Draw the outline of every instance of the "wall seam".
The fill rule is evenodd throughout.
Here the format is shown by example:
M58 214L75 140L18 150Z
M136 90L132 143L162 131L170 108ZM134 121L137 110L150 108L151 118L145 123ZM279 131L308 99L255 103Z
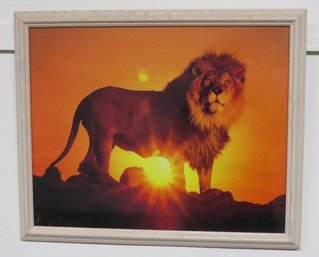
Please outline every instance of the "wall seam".
M14 54L15 52L15 50L1 50L0 48L0 54ZM307 50L306 55L312 56L313 55L319 55L319 51L308 51Z

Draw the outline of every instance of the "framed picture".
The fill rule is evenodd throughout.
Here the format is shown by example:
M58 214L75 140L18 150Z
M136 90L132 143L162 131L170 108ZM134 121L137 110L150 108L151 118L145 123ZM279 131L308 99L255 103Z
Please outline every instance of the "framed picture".
M306 10L146 10L138 11L15 12L20 195L21 203L21 236L23 240L66 242L245 248L299 249L300 245L304 101Z

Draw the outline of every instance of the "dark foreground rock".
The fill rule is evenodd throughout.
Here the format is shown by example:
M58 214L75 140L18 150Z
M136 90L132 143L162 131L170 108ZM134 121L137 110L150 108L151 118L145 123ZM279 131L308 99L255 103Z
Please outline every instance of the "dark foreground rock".
M63 183L59 172L55 167L41 177L34 176L34 206L35 224L42 226L61 226L115 228L144 229L196 230L201 231L261 232L284 233L285 207L285 196L283 195L264 205L235 201L231 193L216 189L212 189L201 194L195 193L187 193L176 188L172 187L157 189L145 184L137 183L144 179L142 175L138 175L138 179L130 183L130 170L124 173L120 184L107 175L100 176L83 174L71 177Z

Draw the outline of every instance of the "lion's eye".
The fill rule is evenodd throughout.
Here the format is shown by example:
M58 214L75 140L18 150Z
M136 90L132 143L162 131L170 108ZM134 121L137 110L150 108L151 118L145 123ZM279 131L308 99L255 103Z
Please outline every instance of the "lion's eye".
M212 83L212 80L208 78L204 79L204 85L205 87L209 87Z
M225 87L229 86L230 82L230 80L225 80L224 82L224 86L227 86Z
M194 66L192 69L192 74L195 76L199 76L203 73L202 72L199 67Z

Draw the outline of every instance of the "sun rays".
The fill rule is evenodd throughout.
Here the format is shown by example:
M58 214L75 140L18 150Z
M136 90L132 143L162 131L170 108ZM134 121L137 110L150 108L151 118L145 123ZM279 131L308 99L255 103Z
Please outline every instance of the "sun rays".
M134 153L129 151L125 151L115 146L111 154L110 167L110 175L119 181L122 174L125 169L131 167L139 167L143 168L147 184L148 183L153 187L157 188L170 187L173 182L172 169L171 165L167 159L163 157L159 156L159 153L154 152L154 156L148 158L144 158ZM199 192L198 179L198 173L191 169L187 163L184 163L184 171L186 182L186 192Z

